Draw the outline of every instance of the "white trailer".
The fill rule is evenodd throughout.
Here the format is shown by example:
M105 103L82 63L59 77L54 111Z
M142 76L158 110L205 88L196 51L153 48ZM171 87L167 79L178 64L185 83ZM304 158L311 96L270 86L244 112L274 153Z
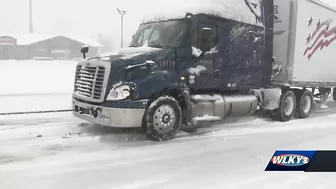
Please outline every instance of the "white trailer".
M319 1L313 0L275 0L274 13L274 40L273 53L275 60L274 64L278 67L281 66L281 70L273 79L273 83L289 86L306 87L331 87L336 86L336 66L334 66L336 62L336 10L329 6Z
M312 0L274 0L274 13L273 17L274 21L273 56L273 68L272 85L282 88L282 100L277 107L279 111L275 111L278 113L277 118L284 121L289 120L291 116L280 116L286 114L291 115L290 106L296 106L300 117L304 118L308 117L311 111L313 103L313 96L322 98L322 106L331 92L331 88L336 86L336 68L334 65L336 62L336 56L334 56L336 49L336 9L320 1ZM274 99L266 100L274 105ZM319 93L315 94L315 89L319 89ZM270 109L275 109L273 105ZM305 90L309 88L313 90Z

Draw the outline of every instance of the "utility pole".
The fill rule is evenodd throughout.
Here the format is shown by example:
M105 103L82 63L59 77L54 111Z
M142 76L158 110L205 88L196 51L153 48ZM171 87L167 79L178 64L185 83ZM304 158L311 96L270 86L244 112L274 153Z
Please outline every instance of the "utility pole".
M29 0L29 33L33 33L33 25L32 10L32 0Z
M123 48L123 16L128 12L125 10L120 10L118 7L117 10L121 17L121 48Z

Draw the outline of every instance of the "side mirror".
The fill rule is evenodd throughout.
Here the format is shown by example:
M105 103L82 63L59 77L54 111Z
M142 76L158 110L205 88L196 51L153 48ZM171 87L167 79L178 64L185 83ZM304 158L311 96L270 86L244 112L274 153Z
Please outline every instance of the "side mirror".
M83 55L83 59L87 58L86 57L86 52L87 54L89 50L89 46L85 45L83 47L82 45L81 52Z
M201 29L200 34L200 50L204 52L209 51L211 49L209 41L212 35L212 29L207 27L205 27Z

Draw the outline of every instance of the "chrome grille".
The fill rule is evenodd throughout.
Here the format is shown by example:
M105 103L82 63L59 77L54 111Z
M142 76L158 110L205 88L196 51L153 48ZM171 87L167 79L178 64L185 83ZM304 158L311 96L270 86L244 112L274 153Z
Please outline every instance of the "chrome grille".
M75 83L74 92L78 95L82 96L96 100L101 99L101 98L103 94L103 88L105 71L105 67L101 66L92 66L78 65L76 69Z

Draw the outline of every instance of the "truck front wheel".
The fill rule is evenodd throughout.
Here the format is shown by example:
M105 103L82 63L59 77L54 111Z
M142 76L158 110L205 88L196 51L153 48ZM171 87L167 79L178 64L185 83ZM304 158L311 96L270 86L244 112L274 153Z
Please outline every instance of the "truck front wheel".
M168 140L173 139L178 132L180 128L181 123L182 113L181 109L177 101L173 97L167 96L162 96L152 102L146 111L143 120L142 127L149 138L156 141L164 141Z
M272 116L273 120L281 121L284 122L288 121L292 119L295 113L296 107L296 97L294 93L290 90L289 90L285 92L284 93L281 97L280 103L280 107L277 109L272 111Z

